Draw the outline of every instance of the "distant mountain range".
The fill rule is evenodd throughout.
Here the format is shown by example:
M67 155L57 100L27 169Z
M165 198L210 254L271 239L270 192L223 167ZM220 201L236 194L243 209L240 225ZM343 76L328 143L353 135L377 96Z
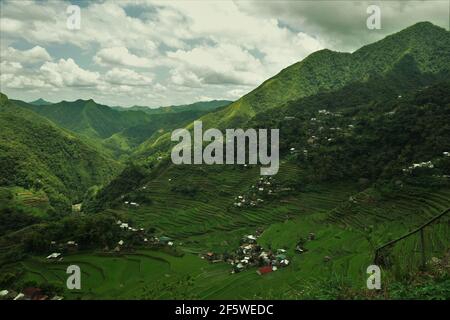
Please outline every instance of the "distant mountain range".
M211 111L223 107L232 103L232 101L226 100L213 100L209 101L203 101L192 103L193 104L181 105L165 106L163 107L153 108L142 106L135 106L127 108L123 107L112 107L115 109L121 111L132 110L137 111L141 111L145 112L149 114L156 114L173 113L189 111Z
M61 127L81 135L109 151L117 157L128 152L160 130L165 130L184 126L191 121L209 112L228 105L231 101L219 100L200 102L188 105L155 108L139 107L126 108L116 107L112 108L105 105L98 104L93 100L62 101L57 103L51 104L39 99L32 104L17 100L13 100L14 103L45 117Z
M49 102L41 98L38 99L34 101L28 103L34 105L38 106L49 105L54 104L51 102Z

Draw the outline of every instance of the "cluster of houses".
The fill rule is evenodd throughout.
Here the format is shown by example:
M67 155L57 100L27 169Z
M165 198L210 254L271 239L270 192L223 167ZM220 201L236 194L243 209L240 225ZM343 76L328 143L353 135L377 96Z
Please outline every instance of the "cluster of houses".
M434 163L433 165L432 161L426 161L428 162L415 163L407 168L402 169L403 172L406 173L412 173L414 169L423 168L433 169L434 167Z
M264 250L261 246L257 244L257 236L253 235L245 235L242 239L239 247L233 254L228 254L218 255L212 252L209 252L203 257L212 262L224 261L232 265L232 274L240 272L253 267L257 267L257 273L261 275L271 272L276 271L280 268L288 266L291 263L287 256L285 249L278 249L274 251L270 250Z
M159 237L147 235L147 234L144 228L134 228L128 223L119 220L115 222L119 227L121 229L126 232L130 232L134 236L138 238L141 243L145 245L156 246L172 246L175 244L171 238L164 236ZM125 240L121 239L117 242L116 247L112 250L115 252L119 252L128 247L129 247ZM104 251L109 251L109 248L105 247Z
M124 204L129 206L138 207L139 207L139 204L135 202L129 201L124 201Z
M64 298L63 297L55 295L52 297L50 297L46 294L39 288L35 287L27 287L22 290L22 292L17 292L13 290L0 290L0 300L61 300Z
M146 246L157 247L166 246L171 247L175 244L171 238L164 236L157 237L152 235L148 235L144 228L134 228L128 223L117 220L116 225L122 230L121 237L122 237L116 244L112 250L114 252L120 252L125 249L130 249L135 245L140 243ZM76 252L79 246L75 241L71 240L64 243L59 244L54 241L51 241L51 247L54 251L47 256L46 259L52 261L63 261L63 254ZM102 250L106 252L111 252L110 247L106 246Z
M248 193L240 195L234 198L234 206L239 208L248 207L255 207L258 205L263 203L265 198L268 196L274 195L276 192L276 187L275 180L271 177L265 177L259 179L255 185L252 185Z
M415 163L408 167L401 170L405 173L409 173L410 174L416 169L422 168L433 169L435 166L432 161L427 161L425 162ZM443 152L443 156L446 157L450 157L450 152ZM444 177L448 177L446 176L441 176Z
M63 254L69 253L73 253L77 251L78 251L78 243L72 240L70 240L64 243L58 243L55 241L51 241L50 246L50 248L54 250L54 251L45 258L48 260L53 260L62 261L63 259Z
M306 141L309 145L313 146L318 145L319 141L326 142L330 143L335 141L335 136L339 134L344 134L348 131L352 130L355 126L351 124L348 125L348 129L346 132L345 128L338 127L333 127L327 128L323 125L317 128L320 122L321 124L324 117L339 117L343 116L339 113L334 113L324 109L318 111L318 115L310 119L311 122L315 128L315 129L310 130L310 136ZM307 159L307 150L303 150L303 154ZM290 151L292 153L300 153L291 148ZM325 134L326 131L329 134Z
M289 150L291 155L292 154L299 154L300 152L298 150L297 151L295 147L291 147ZM309 157L308 156L308 151L307 149L303 149L303 151L302 151L305 158Z

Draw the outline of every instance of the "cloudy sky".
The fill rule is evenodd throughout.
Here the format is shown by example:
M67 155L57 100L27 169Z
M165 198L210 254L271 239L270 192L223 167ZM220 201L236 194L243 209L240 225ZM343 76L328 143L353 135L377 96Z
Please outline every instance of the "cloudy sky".
M137 105L156 106L189 103L200 100L223 99L235 100L284 68L317 50L327 48L339 51L353 51L366 44L420 21L429 21L449 29L449 0L407 1L244 1L146 1L142 0L78 1L54 1L0 0L1 7L0 30L0 90L10 97L30 101L41 97L50 101L85 99L91 98L103 104L128 106ZM367 6L377 4L381 10L381 30L369 30L366 25ZM72 4L80 6L81 22L79 31L67 28L67 7Z

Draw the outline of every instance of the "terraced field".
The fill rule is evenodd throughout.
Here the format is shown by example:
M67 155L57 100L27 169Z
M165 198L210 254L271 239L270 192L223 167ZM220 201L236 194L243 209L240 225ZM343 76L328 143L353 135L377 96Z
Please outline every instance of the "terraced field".
M326 212L344 202L349 196L355 192L355 187L351 185L336 184L329 188L321 188L305 193L299 193L267 201L257 207L237 208L233 206L235 197L244 193L259 180L259 168L233 168L197 167L188 171L178 167L172 167L159 177L141 186L137 192L151 200L151 204L135 208L130 208L124 205L118 212L125 212L137 224L147 227L154 227L161 233L180 240L194 238L198 241L208 235L226 234L239 232L238 240L247 229L254 232L255 228L264 228L273 223L280 222L302 216ZM282 184L284 179L294 177L299 173L299 169L291 165L284 165L276 177L277 183ZM194 187L197 191L193 197L172 190L176 185L185 185Z
M381 195L374 189L359 190L353 183L316 186L303 192L292 192L269 201L256 208L234 208L234 197L245 192L260 178L258 168L215 167L205 168L200 166L188 171L172 166L156 179L145 183L134 191L151 200L150 204L134 208L124 205L113 210L128 216L136 227L155 227L158 234L172 236L178 249L185 254L181 257L175 257L163 252L143 250L120 256L109 256L87 253L66 256L63 262L50 264L41 257L35 257L22 263L25 274L22 280L50 281L63 285L66 278L65 269L68 264L79 264L83 271L82 290L77 292L66 291L68 298L107 298L146 299L199 298L203 299L282 298L291 299L309 297L319 283L338 281L361 289L365 287L367 278L366 267L373 263L375 248L408 232L450 206L450 190L427 191L409 187L392 196ZM236 274L230 274L231 266L222 262L213 264L201 259L197 254L212 251L220 253L235 251L243 234L256 233L256 229L264 231L258 241L265 249L285 248L291 262L289 266L261 277L252 269ZM417 238L411 238L394 249L394 268L385 271L385 281L389 281L396 272L406 264L416 265L419 259ZM429 227L425 237L430 249L426 259L450 249L449 219ZM284 181L301 174L300 169L286 163L276 177L277 183L282 186ZM306 252L302 254L295 253L295 247L300 238L305 238L311 232L316 234L316 239L305 243ZM190 196L177 192L178 185L190 185L195 192Z

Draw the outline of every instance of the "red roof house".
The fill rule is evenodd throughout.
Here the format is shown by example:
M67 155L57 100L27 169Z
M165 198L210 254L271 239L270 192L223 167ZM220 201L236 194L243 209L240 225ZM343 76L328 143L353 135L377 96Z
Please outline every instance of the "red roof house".
M272 272L272 267L270 266L266 266L259 268L257 272L260 276L261 275Z

